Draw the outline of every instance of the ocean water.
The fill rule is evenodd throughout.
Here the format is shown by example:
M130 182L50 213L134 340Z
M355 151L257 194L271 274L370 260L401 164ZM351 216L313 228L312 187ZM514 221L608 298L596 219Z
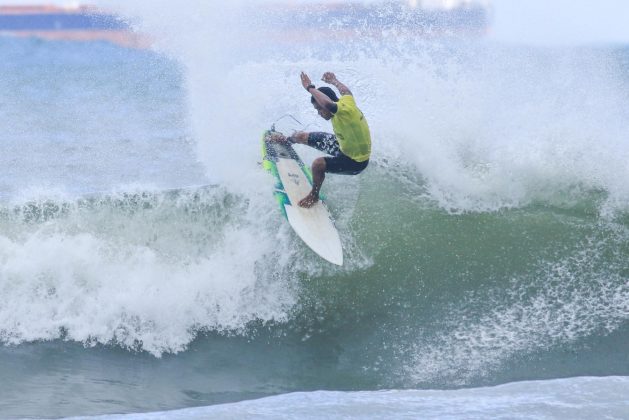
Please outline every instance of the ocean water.
M499 45L483 38L440 37L426 39L390 30L377 36L358 32L338 43L323 35L311 42L278 38L272 12L255 16L239 2L222 5L194 2L185 10L164 2L140 2L114 8L156 41L153 50L128 49L102 42L80 43L1 38L0 105L4 134L0 149L0 417L59 417L137 414L149 418L311 417L556 418L628 417L629 364L629 168L629 49L621 46L538 48ZM303 124L282 119L277 129L330 130L326 122L317 117L298 81L301 69L317 80L324 71L333 71L351 88L370 124L373 140L373 162L360 177L328 177L324 189L345 248L345 267L332 267L304 246L281 217L272 196L272 182L259 166L260 133L287 113ZM307 161L316 155L310 150L298 149Z

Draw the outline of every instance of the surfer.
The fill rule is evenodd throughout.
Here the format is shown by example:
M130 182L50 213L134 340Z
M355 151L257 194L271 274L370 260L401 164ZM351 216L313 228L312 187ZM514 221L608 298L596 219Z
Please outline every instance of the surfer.
M341 95L340 100L332 88L326 87L317 88L303 71L301 75L301 84L311 95L311 102L321 117L327 121L331 120L334 134L322 132L309 132L299 131L286 138L281 133L275 133L271 139L278 141L287 141L307 145L327 153L330 157L321 157L314 160L312 165L313 185L311 192L299 202L300 207L311 208L319 199L319 193L326 173L349 175L356 175L360 173L368 166L371 150L371 141L369 128L366 119L356 105L352 92L343 84L339 82L334 73L326 72L321 80L336 87Z

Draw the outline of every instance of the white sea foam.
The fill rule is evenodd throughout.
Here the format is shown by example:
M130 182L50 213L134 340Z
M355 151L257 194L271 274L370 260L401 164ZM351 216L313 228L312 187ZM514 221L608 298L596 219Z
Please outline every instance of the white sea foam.
M119 201L106 198L93 204L85 203L86 212L78 205L58 203L48 209L50 215L27 205L11 224L20 224L22 229L7 229L0 239L0 339L8 344L62 338L91 344L113 343L126 347L148 351L156 355L183 350L200 331L242 331L250 321L285 321L296 301L295 276L285 271L292 252L278 253L276 243L286 241L286 230L281 230L274 236L269 234L260 214L251 206L222 207L229 201L222 191L211 190L202 199L209 207L194 204L194 190L174 204L161 202L163 196L135 203L136 197ZM39 217L40 221L29 227L28 218ZM170 220L165 228L161 222L164 218Z
M512 383L494 387L442 391L428 390L405 390L362 392L323 392L295 393L236 403L175 411L98 417L104 419L202 419L206 418L221 419L294 419L327 419L331 418L360 419L420 418L427 419L476 419L501 418L558 419L625 418L629 410L626 396L629 391L629 377L588 378L578 378Z

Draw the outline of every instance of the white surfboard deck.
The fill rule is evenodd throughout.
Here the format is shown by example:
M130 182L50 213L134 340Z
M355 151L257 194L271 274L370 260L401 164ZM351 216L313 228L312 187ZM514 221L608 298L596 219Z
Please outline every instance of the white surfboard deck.
M289 222L300 238L316 253L331 263L338 265L343 265L343 253L340 238L337 230L324 203L320 200L310 208L299 207L298 203L310 193L312 187L302 170L298 162L292 159L279 158L276 162L278 173L291 204L284 205Z
M281 200L286 216L292 228L303 241L318 255L331 263L341 266L343 262L343 252L340 237L324 201L320 200L310 208L299 207L298 203L310 193L312 186L304 171L304 164L298 155L290 145L265 142L266 146L265 159L275 165L276 175L280 182L277 191L286 196L289 200Z

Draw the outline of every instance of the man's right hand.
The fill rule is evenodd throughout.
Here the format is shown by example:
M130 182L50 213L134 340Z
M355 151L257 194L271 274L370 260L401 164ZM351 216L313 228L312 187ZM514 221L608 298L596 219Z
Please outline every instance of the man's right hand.
M338 80L335 74L331 72L325 72L322 78L323 81L336 87L342 95L352 95L351 91L345 85L338 81Z

